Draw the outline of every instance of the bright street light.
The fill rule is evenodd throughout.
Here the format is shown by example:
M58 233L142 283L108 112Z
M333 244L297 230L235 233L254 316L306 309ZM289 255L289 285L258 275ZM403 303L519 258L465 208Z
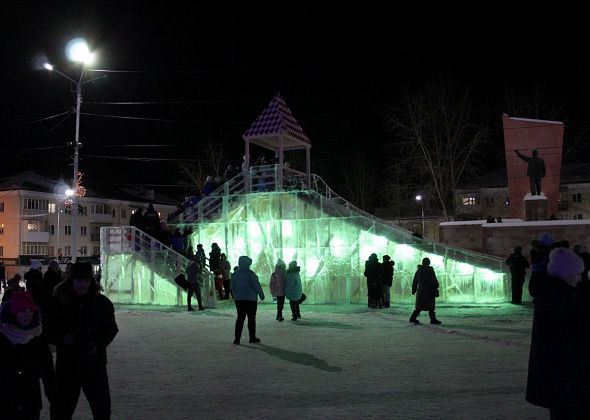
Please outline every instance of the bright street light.
M73 196L74 194L74 190L69 188L65 190L65 195L69 197Z
M46 70L55 72L76 85L76 115L74 149L74 157L73 184L72 189L69 190L72 202L72 262L76 262L77 252L77 233L76 218L78 210L77 203L77 197L80 192L78 190L78 182L80 178L78 166L79 162L79 149L81 145L79 141L80 121L80 111L82 99L82 89L85 66L91 64L95 58L95 54L90 52L89 48L85 40L81 38L76 38L69 42L66 47L66 55L70 61L78 62L83 64L78 82L56 69L49 63L45 63L43 66Z
M421 208L422 229L422 235L424 238L425 234L425 229L424 214L423 199L422 195L419 194L415 196L416 201L420 202Z

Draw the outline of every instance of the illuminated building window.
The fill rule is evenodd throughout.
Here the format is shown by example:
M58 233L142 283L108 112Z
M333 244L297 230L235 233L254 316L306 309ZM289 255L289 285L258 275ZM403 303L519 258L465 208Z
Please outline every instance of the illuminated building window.
M468 206L477 205L478 203L478 201L476 197L472 196L462 197L462 203L464 206Z
M21 255L47 255L48 248L46 243L32 242L22 242Z
M0 235L3 235L4 233L4 229L5 225L4 224L0 224Z

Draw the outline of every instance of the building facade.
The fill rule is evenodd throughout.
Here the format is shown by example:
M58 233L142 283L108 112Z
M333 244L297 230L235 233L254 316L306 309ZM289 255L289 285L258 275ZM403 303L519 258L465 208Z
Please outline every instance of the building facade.
M495 218L499 217L505 219L510 217L510 200L505 171L498 171L479 178L472 184L459 187L455 192L456 215L455 220L459 221L476 220L484 220L490 215ZM582 220L590 217L590 171L590 165L584 164L562 164L561 182L559 187L558 210L555 219L560 220ZM520 217L524 220L524 214Z
M111 188L110 190L116 198L110 198L88 189L85 197L78 197L78 213L76 217L76 231L72 231L72 209L65 205L65 195L54 192L57 182L32 173L25 173L6 180L0 186L0 258L7 267L7 272L16 271L10 267L28 266L31 260L39 260L45 263L52 259L58 259L62 264L71 261L72 253L72 237L76 234L77 259L98 264L100 256L100 228L104 226L114 226L127 225L132 212L139 208L147 208L149 202L154 202L154 207L164 221L176 208L170 198L154 197L153 191L136 191L136 197L133 191Z

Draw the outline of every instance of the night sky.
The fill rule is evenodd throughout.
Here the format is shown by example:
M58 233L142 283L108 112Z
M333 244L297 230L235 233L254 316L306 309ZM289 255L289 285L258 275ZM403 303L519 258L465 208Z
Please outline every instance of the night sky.
M4 149L0 177L22 170L34 169L56 176L71 173L71 149L64 145L74 137L74 115L27 123L72 109L75 100L70 83L55 74L33 70L33 58L44 53L57 68L75 79L80 72L65 59L64 48L69 39L82 35L99 54L98 68L117 72L88 72L86 79L105 74L109 77L85 85L82 113L158 119L154 121L83 115L81 121L81 169L92 182L170 184L179 178L174 161L137 162L120 159L128 157L163 158L192 158L207 138L222 143L231 160L239 164L243 153L242 134L277 92L281 93L312 142L312 170L330 179L338 175L338 165L360 147L383 160L385 143L392 137L384 128L383 109L397 99L402 86L419 86L441 75L470 88L480 102L487 105L496 129L497 148L503 147L501 133L502 91L506 85L525 90L540 84L557 98L567 101L563 118L584 123L587 113L590 42L588 8L552 9L549 2L536 2L534 7L513 7L510 2L494 2L488 6L459 6L459 2L416 2L412 7L372 1L323 5L318 2L240 2L220 1L191 3L128 1L83 3L15 1L0 5L2 27L0 140ZM148 104L120 105L103 102L157 102ZM132 147L147 144L168 147Z

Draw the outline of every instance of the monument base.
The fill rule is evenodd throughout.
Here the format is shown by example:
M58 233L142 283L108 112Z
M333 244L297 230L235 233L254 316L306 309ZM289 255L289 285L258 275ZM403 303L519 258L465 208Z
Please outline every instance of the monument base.
M547 197L543 194L534 196L529 193L527 193L524 199L525 215L525 221L543 221L549 219L548 210L548 202Z

